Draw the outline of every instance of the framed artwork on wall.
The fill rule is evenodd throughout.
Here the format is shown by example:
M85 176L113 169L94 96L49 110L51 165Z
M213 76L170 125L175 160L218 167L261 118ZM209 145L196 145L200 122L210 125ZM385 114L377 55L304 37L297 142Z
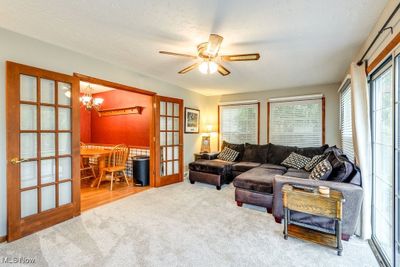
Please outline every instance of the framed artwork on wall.
M184 132L187 133L199 133L200 117L200 110L196 109L189 108L185 107L185 127Z

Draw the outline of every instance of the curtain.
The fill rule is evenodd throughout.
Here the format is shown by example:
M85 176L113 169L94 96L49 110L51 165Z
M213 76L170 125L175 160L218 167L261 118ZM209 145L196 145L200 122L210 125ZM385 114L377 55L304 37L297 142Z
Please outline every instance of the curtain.
M371 136L369 104L368 86L365 68L365 65L358 66L356 63L352 63L350 68L352 96L352 103L353 141L356 165L360 168L362 177L363 197L363 202L360 221L360 236L364 239L371 239L371 214L372 192L372 151Z

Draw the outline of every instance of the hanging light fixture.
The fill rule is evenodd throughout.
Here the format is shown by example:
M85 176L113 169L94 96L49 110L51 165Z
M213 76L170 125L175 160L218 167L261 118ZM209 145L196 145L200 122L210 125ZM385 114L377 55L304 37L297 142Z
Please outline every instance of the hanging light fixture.
M218 67L217 63L211 60L204 60L199 66L199 71L204 74L212 74L216 72L218 68Z
M80 101L82 104L86 109L86 110L90 111L93 109L97 111L99 111L101 106L104 101L104 99L102 98L95 98L92 96L93 88L92 88L89 83L88 85L85 89L84 94L80 97Z

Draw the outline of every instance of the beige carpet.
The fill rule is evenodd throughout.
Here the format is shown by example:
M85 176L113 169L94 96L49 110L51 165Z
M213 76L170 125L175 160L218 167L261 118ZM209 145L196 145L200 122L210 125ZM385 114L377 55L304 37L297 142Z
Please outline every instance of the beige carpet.
M146 191L107 205L85 212L81 216L9 244L0 244L0 257L33 257L36 261L35 266L298 266L378 266L376 261L367 243L356 238L344 243L343 257L337 256L335 250L291 238L285 242L282 235L283 226L275 223L272 216L263 210L249 206L237 207L234 201L234 189L232 185L224 186L220 192L214 187L197 183L193 186L186 181L184 183Z

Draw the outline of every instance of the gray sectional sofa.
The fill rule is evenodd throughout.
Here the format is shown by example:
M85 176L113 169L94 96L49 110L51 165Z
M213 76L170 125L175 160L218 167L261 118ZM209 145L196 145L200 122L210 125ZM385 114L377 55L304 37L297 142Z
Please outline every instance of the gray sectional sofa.
M207 155L202 159L189 164L189 179L191 183L203 182L215 185L219 190L224 183L234 182L235 190L235 200L240 207L244 203L265 207L275 218L276 222L280 223L283 216L282 194L281 189L285 183L313 186L324 185L342 192L346 200L344 204L343 217L343 232L342 239L347 240L355 232L362 202L363 191L361 185L361 176L357 167L349 161L339 148L326 146L303 148L270 144L264 145L240 144L231 144L223 141L222 150L225 146L238 151L239 155L235 162L227 162L217 158L218 154ZM327 180L316 180L308 179L310 173L302 169L288 168L280 164L293 152L311 158L316 155L325 154L332 165L333 169ZM305 224L314 229L334 230L334 225L332 220L306 214L294 213L291 218Z

